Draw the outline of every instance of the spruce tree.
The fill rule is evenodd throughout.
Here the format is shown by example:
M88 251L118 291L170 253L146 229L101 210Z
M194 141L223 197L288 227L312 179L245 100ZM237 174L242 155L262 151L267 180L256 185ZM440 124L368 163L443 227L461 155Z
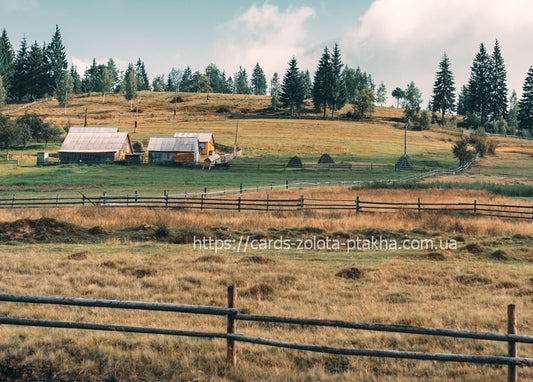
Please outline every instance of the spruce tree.
M79 74L75 65L71 65L70 69L70 73L73 83L73 90L74 94L80 94L82 91L82 82Z
M3 79L1 75L0 76L0 107L4 105L6 101L7 95L7 93L3 83Z
M8 98L12 83L14 72L14 66L15 54L5 29L4 28L0 37L0 75L3 79L3 84L6 91L6 99Z
M342 73L343 64L342 63L340 51L337 44L335 44L332 55L331 60L331 93L329 97L328 103L331 110L331 117L334 118L335 111L339 110L345 105L346 101L346 88L344 80Z
M150 85L148 75L146 71L144 62L139 58L136 64L135 69L136 76L137 80L137 90L139 91L150 90Z
M322 55L319 61L317 69L315 72L313 84L312 99L315 109L323 112L323 117L326 118L326 111L328 103L328 94L330 94L331 80L331 58L327 47L325 47Z
M14 68L12 87L12 91L15 98L22 100L26 96L26 92L28 88L29 82L29 72L28 51L28 47L25 35L22 40L19 48L16 55L13 68Z
M46 54L48 62L50 66L50 79L51 77L50 89L53 94L58 90L63 76L65 71L68 67L68 63L66 57L66 51L64 46L62 42L60 30L57 24L56 29L51 41L48 45L46 49Z
M309 70L305 70L300 72L303 86L304 88L304 99L308 99L312 98L312 92L313 86Z
M492 61L485 48L484 44L481 42L479 50L474 59L471 68L471 73L468 85L468 95L466 99L466 115L479 115L482 125L484 125L489 121L492 90Z
M530 66L528 71L527 76L523 85L521 98L519 102L519 112L518 116L519 122L519 127L522 129L527 130L531 133L533 133L533 66Z
M304 88L301 79L300 71L295 56L289 61L289 66L283 80L280 97L280 100L283 105L290 108L291 118L294 114L295 110L299 109L303 103L304 99Z
M251 89L253 94L258 95L266 95L267 84L266 83L266 78L263 70L257 62L252 73L251 80Z
M507 100L508 96L507 81L507 74L504 62L498 40L496 40L492 56L491 55L492 67L491 75L492 89L490 109L491 119L493 121L504 118L507 112L508 104Z
M28 54L28 79L26 91L27 95L29 95L31 99L35 100L49 94L54 89L52 88L51 67L47 59L45 48L41 49L36 40L30 48Z
M239 66L239 70L236 74L235 79L235 93L238 94L249 94L251 93L250 88L248 83L248 79L246 70Z
M179 90L185 92L189 92L190 90L191 85L192 81L192 72L189 66L187 66L183 72L180 82L179 86Z
M441 111L441 123L444 123L445 113L448 112L453 112L455 109L455 91L453 75L450 68L450 62L445 52L439 64L439 69L436 75L436 79L433 86L432 111L434 112Z

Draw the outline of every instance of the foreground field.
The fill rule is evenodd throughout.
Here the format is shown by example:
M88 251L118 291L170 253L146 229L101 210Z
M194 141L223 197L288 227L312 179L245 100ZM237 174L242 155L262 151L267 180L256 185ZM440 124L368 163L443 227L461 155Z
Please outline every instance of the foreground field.
M226 306L226 285L236 285L239 292L238 307L243 313L333 319L498 332L506 331L506 305L517 304L519 334L531 334L533 311L533 223L435 214L398 213L349 215L336 213L238 214L89 208L67 209L2 211L0 232L4 246L0 247L0 287L3 292L168 302ZM27 328L1 326L0 374L3 379L108 380L244 380L310 380L421 381L432 380L497 381L505 378L506 368L460 364L331 356L240 344L237 367L226 366L224 341ZM241 323L238 332L269 338L334 346L506 355L505 344L390 334ZM225 329L224 319L162 313L122 313L104 309L36 307L2 303L1 315L114 323L218 332ZM456 247L391 250L384 248L357 251L306 249L247 249L206 247L194 242L199 238L236 241L243 237L264 240L284 238L293 241L332 237L342 241L375 237L404 242L430 239L437 243L456 243ZM449 199L475 196L498 203L506 199L487 192L459 190L449 192ZM399 201L409 196L399 190L373 190L373 197ZM533 378L533 369L519 368L519 376L525 380ZM433 190L419 190L423 199L436 198ZM519 355L531 356L531 346L520 346ZM347 191L341 188L331 193Z

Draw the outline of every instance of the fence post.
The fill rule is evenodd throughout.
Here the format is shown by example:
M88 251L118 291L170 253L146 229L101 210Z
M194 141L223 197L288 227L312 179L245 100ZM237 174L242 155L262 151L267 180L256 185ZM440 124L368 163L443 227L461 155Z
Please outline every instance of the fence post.
M289 189L289 182L290 181L286 180L286 189Z
M234 366L236 365L236 345L235 340L227 338L227 363L228 363ZM236 304L237 293L235 288L236 287L232 285L228 287L227 292L228 308L235 308ZM237 322L232 314L228 314L227 319L227 334L235 334L237 330Z
M517 334L517 327L515 309L515 304L510 304L507 308L507 314L508 334ZM516 365L508 365L508 382L517 382L517 370ZM512 341L508 341L508 357L517 357L517 347L516 342Z
M269 194L267 194L266 203L266 210L268 213L269 209Z
M356 209L356 213L359 213L360 211L360 198L361 197L357 196L355 202Z
M207 195L207 187L204 187L204 195Z
M238 207L238 212L241 212L241 198L239 195L238 200L238 204L237 209Z
M244 184L240 183L240 194L244 193L243 192L243 185Z
M169 209L168 208L169 198L167 190L164 190L165 204L165 208Z
M200 208L202 212L204 208L204 194L201 194L201 199Z
M475 216L476 214L477 216L477 200L474 200L473 211Z
M300 197L299 206L300 204L300 209L302 209L303 211L304 207L304 195L301 195Z
M421 199L422 198L418 197L418 211L420 214L421 210Z

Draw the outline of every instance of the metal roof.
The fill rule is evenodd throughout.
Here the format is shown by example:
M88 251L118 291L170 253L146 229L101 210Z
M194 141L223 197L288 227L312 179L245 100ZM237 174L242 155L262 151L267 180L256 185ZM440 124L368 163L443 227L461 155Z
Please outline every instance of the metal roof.
M119 131L120 130L116 127L89 127L77 126L73 126L69 128L69 132L76 133L115 133Z
M198 152L198 139L195 135L194 137L151 137L148 146L148 151L171 152Z
M211 133L204 133L184 132L176 132L173 137L197 137L199 142L208 142L212 140L213 140L213 134Z
M100 133L96 132L92 133L86 132L75 132L69 131L69 132L62 145L59 152L115 152L123 149L125 144L128 143L128 132L104 132Z

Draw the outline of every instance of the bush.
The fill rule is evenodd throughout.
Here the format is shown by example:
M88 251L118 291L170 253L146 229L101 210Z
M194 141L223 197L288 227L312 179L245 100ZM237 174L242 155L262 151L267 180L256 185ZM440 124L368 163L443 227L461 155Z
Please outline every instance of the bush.
M168 236L170 232L169 231L168 227L164 224L161 224L157 226L155 230L154 235L157 238L163 238Z

